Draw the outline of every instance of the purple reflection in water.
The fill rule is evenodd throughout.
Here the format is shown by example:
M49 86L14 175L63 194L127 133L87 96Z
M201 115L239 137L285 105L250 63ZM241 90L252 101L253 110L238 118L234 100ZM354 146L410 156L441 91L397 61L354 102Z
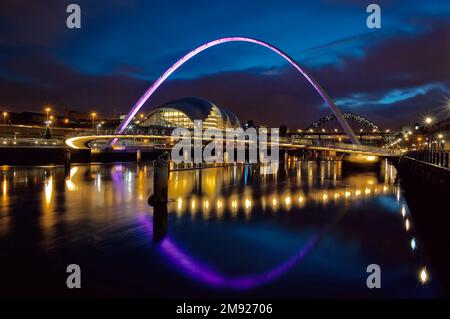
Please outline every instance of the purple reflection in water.
M212 269L196 260L180 247L170 238L166 237L162 242L160 246L162 252L172 261L176 263L185 274L206 284L218 288L228 288L240 290L244 290L256 287L274 280L280 276L305 257L317 242L318 237L315 237L306 244L298 253L282 264L267 272L254 275L236 276L230 277L222 274L217 271Z
M118 186L122 186L123 184L123 166L121 165L115 165L111 170L111 176L114 183L114 184Z
M276 279L293 267L297 263L301 261L312 249L318 242L327 228L326 226L323 231L312 238L293 256L283 263L269 271L260 274L239 276L229 276L222 274L192 257L187 251L183 249L172 239L168 236L160 243L160 252L166 257L185 274L192 278L210 286L217 288L225 288L239 290L247 290L270 282ZM141 223L149 234L153 234L153 223L149 220L149 216L140 215L140 220Z

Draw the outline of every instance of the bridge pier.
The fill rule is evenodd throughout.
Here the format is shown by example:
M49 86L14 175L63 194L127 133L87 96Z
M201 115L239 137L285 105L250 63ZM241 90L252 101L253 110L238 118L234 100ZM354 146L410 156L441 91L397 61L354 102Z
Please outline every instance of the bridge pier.
M69 176L70 172L71 162L72 153L70 149L66 149L64 153L64 161L65 175L66 177Z

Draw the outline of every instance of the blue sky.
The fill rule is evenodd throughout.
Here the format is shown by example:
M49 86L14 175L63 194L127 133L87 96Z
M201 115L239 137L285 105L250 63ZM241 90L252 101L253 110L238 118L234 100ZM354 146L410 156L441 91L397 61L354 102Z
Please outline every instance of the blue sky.
M0 8L0 107L11 111L40 110L45 103L51 103L61 113L73 108L88 112L94 109L105 114L127 112L149 85L183 54L208 41L224 36L237 35L257 38L275 45L290 55L313 75L344 110L366 116L382 126L406 124L428 114L446 117L444 106L450 94L450 53L450 1L378 1L382 11L382 29L368 29L366 25L366 7L371 1L342 0L290 1L149 1L138 0L77 1L82 11L82 27L79 31L65 28L66 6L73 1L58 0L28 1L2 1ZM146 105L146 111L171 99L194 95L205 97L236 112L241 118L274 125L287 124L292 127L302 127L329 112L315 93L299 75L291 70L282 59L266 49L244 43L230 43L213 48L195 57L181 68Z

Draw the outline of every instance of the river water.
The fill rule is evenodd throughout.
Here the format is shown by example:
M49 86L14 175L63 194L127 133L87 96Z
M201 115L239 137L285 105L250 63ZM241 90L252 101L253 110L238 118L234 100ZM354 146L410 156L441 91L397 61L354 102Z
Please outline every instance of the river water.
M415 225L396 179L396 169L384 161L379 171L346 171L339 161L303 161L293 157L278 166L269 167L250 165L175 171L170 172L168 212L154 212L146 201L153 190L153 169L151 164L96 164L72 167L67 177L62 167L1 167L0 175L0 295L5 297L61 297L236 298L246 297L263 298L430 298L442 296L442 289L427 260L427 254L415 233ZM77 263L81 269L81 289L67 289L66 284L66 266ZM380 265L381 289L367 288L367 267L372 264Z

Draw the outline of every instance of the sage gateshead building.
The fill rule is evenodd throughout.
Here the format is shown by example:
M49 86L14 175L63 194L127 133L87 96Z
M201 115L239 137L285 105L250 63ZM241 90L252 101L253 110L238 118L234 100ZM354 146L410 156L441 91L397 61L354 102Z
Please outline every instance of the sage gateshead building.
M234 128L241 127L241 124L238 118L233 112L218 106L207 100L196 97L188 97L168 102L152 110L140 124L145 127L164 127L171 128L182 127L190 129L194 129L194 120L201 120L204 129L215 128L222 130L229 128Z

